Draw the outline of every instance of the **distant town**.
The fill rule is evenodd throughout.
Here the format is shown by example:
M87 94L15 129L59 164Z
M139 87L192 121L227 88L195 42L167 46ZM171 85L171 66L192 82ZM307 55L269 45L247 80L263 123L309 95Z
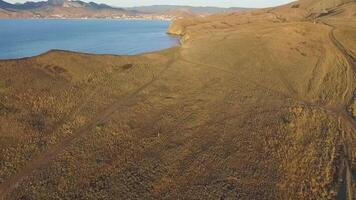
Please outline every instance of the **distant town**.
M73 17L61 15L52 15L44 17L40 15L36 15L38 16L33 16L32 19L103 19L122 20L153 20L172 21L170 20L176 19L183 18L178 16L160 15L139 15L135 16L129 15L113 16L99 17Z

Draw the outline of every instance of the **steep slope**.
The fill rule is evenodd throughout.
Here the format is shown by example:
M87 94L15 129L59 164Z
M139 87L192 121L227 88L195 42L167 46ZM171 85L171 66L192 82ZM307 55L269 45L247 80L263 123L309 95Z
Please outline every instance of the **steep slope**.
M9 9L17 7L14 5L1 0L0 1L0 8L5 9Z
M318 1L299 1L299 7L295 3L284 6L241 13L225 13L212 16L175 20L168 31L182 36L182 46L163 51L135 56L101 56L59 51L53 51L31 59L0 61L0 198L7 199L344 199L351 200L355 198L356 124L352 108L356 86L355 61L356 28L355 2L337 5L326 10L308 9Z
M2 9L0 7L0 18L6 18L4 19L9 18L31 18L35 17L34 13L33 13L29 11L17 11Z

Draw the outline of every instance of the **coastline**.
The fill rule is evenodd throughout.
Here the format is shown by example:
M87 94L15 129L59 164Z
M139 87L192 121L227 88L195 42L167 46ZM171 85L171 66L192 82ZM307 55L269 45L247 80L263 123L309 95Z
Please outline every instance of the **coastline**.
M108 36L99 31L100 34L94 43L98 43L100 39L105 42L109 38L113 37L116 39L109 43L105 43L101 44L101 49L92 49L91 47L92 41L87 39L85 31L80 41L76 40L73 34L74 39L69 38L69 39L64 38L64 41L60 41L60 39L53 39L45 37L40 41L44 44L42 46L38 46L41 51L31 50L33 45L31 46L32 43L36 42L36 37L32 39L28 38L28 42L19 43L18 47L9 48L9 53L6 53L6 48L3 47L5 53L0 56L2 60L30 57L42 54L53 49L66 50L74 52L83 53L102 55L112 54L113 55L135 55L157 51L167 48L170 48L179 45L179 40L176 36L165 33L169 25L169 21L155 20L104 20L92 19L85 20L79 19L29 19L32 20L38 20L43 23L36 25L36 21L32 22L20 22L24 20L15 19L15 22L10 21L5 23L5 25L10 23L10 28L6 31L11 33L11 24L17 22L18 21L27 26L30 24L35 23L37 31L39 27L48 26L61 26L60 30L66 27L72 27L73 31L92 24L107 28L110 34ZM78 42L79 47L71 44L65 45L59 45L46 46L47 42L65 42L66 40ZM150 31L154 33L152 37L148 35L146 39L141 37L138 32L145 32ZM137 41L142 41L142 44L137 44L133 43L127 44L127 42L121 42L120 38L126 38L126 41L135 40L135 37ZM25 49L16 53L12 53L14 48L19 48L22 46L30 50L25 51ZM138 35L136 36L133 34L125 35L125 32L130 32L131 29L137 29ZM116 28L109 29L114 26L117 27L123 26L129 29L127 31ZM151 41L145 42L149 37L152 40L157 40L158 45ZM51 24L50 20L63 21L61 22ZM90 21L88 24L79 26L81 22ZM73 24L77 24L79 28L73 29ZM53 35L58 33L49 32L44 34ZM119 45L116 51L112 46L114 45ZM113 35L113 31L118 32L117 36ZM126 45L127 48L132 50L127 50L121 45ZM23 34L22 34L17 37L21 38ZM31 32L31 30L27 30L25 32ZM119 23L110 23L115 21ZM11 41L10 37L7 41ZM80 45L83 46L81 49Z
M55 18L0 18L0 20L42 20L40 19L47 20L115 20L132 21L171 21L174 19L172 18L57 18L53 17Z

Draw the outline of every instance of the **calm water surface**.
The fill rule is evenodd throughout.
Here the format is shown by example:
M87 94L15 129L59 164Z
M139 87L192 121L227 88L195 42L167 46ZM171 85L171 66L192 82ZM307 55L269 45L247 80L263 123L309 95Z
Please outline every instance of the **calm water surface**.
M18 58L32 56L40 54L52 49L57 49L100 54L111 54L130 55L153 51L171 47L178 44L178 39L167 35L166 32L170 22L166 21L138 21L116 20L48 20L44 19L26 20L12 20L0 20L0 59Z

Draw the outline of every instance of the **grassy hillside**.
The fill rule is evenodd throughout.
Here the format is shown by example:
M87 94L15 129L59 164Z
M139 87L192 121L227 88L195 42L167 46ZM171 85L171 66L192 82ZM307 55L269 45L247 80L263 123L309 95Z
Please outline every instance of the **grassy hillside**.
M319 2L302 0L288 5L242 13L226 13L205 17L196 17L174 21L168 32L182 36L182 46L163 51L133 56L92 55L60 51L53 51L28 59L0 61L0 199L224 199L354 199L356 190L355 93L356 4L352 1L324 9L317 6Z

